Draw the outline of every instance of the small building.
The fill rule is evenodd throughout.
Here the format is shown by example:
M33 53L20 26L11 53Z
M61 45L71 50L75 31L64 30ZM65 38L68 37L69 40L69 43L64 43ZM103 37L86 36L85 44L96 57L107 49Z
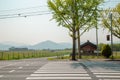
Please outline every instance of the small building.
M96 45L92 43L88 40L88 41L80 46L81 49L83 53L87 53L90 54L94 53L94 52L97 48L97 46Z

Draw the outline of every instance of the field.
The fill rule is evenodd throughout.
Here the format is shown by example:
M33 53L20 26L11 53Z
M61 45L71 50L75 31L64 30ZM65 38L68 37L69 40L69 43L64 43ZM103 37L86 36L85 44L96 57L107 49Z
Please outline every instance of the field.
M35 51L4 51L0 52L0 60L7 60L20 59L33 58L37 58L46 57L57 56L57 57L65 55L69 55L70 53L70 51L64 50L60 51L62 50L58 51L60 50L56 51L44 50L39 50Z
M113 55L115 59L120 59L120 51L118 52L114 52Z
M0 54L0 60L12 60L21 59L34 58L49 57L54 57L56 59L68 59L72 58L69 56L71 52L71 50L36 50L34 51L1 51ZM82 58L83 59L104 59L104 57L102 56L97 56L93 55L95 56L89 55L90 56L85 55L87 56L83 55ZM114 52L113 57L114 55L114 59L120 59L120 52ZM49 60L53 60L53 58L48 58Z

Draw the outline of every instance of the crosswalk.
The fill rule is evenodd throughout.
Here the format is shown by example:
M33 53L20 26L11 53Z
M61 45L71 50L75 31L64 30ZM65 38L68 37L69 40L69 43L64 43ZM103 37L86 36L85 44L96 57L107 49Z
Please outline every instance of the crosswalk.
M99 80L120 80L120 72L118 71L113 71L115 72L111 71L112 72L108 71L110 72L95 72L94 75L96 75L97 78L99 78Z
M87 73L81 66L76 63L74 63L74 64L69 62L67 63L56 63L53 62L49 63L44 66L36 71L28 77L25 79L30 80L81 80L79 79L84 80L91 80L91 77Z
M106 69L102 67L96 67L98 68L94 67L96 68L93 67L89 68L93 76L94 74L95 78L91 76L91 75L85 68L78 63L76 62L61 62L63 63L55 62L49 62L49 63L45 65L36 71L28 77L27 76L26 80L120 80L120 73L119 69L118 71L110 69L111 70L107 69Z
M120 80L120 65L112 62L91 62L93 63L91 68L91 66L88 66L92 73L96 76L98 80ZM87 64L86 63L86 65L87 65Z

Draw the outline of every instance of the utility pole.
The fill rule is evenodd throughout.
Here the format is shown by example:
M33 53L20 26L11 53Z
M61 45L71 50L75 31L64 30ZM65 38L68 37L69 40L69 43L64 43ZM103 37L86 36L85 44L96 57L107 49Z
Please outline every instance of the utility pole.
M98 28L97 23L98 25L98 18L97 20L98 14L96 11L96 18L95 16L96 20L96 39L97 51L97 58L99 56L98 47ZM97 7L96 5L96 9L97 11Z
M111 34L111 47L112 57L112 61L113 59L113 34L112 30L113 32L112 23L112 15L113 15L111 11L110 16L111 25L110 23L111 27L110 26Z
M96 23L96 39L97 51L97 58L99 56L98 45L98 27Z

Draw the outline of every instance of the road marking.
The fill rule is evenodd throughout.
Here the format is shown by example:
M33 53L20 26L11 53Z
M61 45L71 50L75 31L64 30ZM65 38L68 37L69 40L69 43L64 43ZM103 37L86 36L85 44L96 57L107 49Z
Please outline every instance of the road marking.
M26 66L29 66L29 64L26 64Z
M11 73L15 71L16 70L10 70L12 71L8 71Z
M59 80L57 79L67 80L65 79L69 80L73 79L74 80L78 80L83 79L81 80L86 79L91 79L91 77L29 77L25 79L35 79L42 80L46 79L51 80Z
M35 76L33 77L37 76L42 77L49 77L47 76L52 77L64 77L66 76L69 77L67 76L74 77L72 76L77 77L84 76L82 77L89 76L88 74L31 74L31 76Z
M0 67L0 69L5 67L13 65L14 64L8 64L8 65Z
M0 75L0 78L4 76L2 75Z
M97 75L96 77L108 78L120 78L120 76L107 76Z
M24 67L20 67L17 69L22 69Z
M94 74L98 74L96 75L103 74L120 74L120 73L92 73Z
M100 71L92 71L90 72L97 73L120 73L120 71L112 71L106 70L108 71L103 70L105 71L102 70Z
M46 74L44 73L53 74L62 74L60 73L67 74L71 74L69 73L76 74L86 73L88 72L49 72L45 71L47 72L41 72L37 71L33 73L35 73Z
M120 80L120 79L98 79L101 80Z

